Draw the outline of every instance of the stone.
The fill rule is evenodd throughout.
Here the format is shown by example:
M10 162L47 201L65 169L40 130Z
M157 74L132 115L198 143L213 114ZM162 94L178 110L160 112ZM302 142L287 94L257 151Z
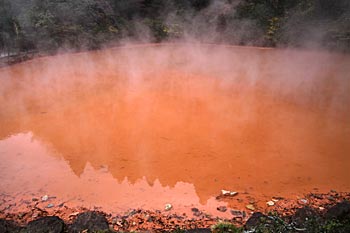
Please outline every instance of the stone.
M191 208L191 211L194 212L199 212L199 209L197 208Z
M296 210L294 215L292 217L293 222L295 223L297 227L304 227L306 221L312 218L317 218L318 215L317 214L314 209L311 208L307 206L306 207L300 208Z
M258 225L265 222L268 217L260 212L255 212L247 221L244 227L244 228L248 230L251 229L255 228Z
M269 201L265 203L269 206L274 206L275 205L274 201Z
M21 230L21 228L14 223L14 222L3 219L0 219L0 232L3 233L19 233Z
M238 194L238 192L231 191L225 190L221 190L221 194L225 196L234 196Z
M226 212L227 211L227 207L225 206L220 206L216 208L218 209L217 210L221 212Z
M299 202L302 204L307 204L308 202L308 200L303 198L298 200L300 201Z
M63 233L64 231L65 225L62 219L59 218L55 216L48 216L29 222L24 231L24 232L29 233L39 233L37 232L44 233Z
M345 201L338 203L328 209L325 215L326 219L335 219L339 220L350 219L350 202L346 201Z
M249 204L245 206L247 207L246 208L250 210L254 211L255 209L254 205L250 204Z
M238 210L231 210L230 212L233 216L238 217L242 217L243 215L242 211Z
M165 209L164 207L165 211L170 211L172 209L172 205L168 203L169 204L165 204Z
M90 212L85 212L77 215L77 216L75 220L68 228L68 232L71 233L79 233L85 230L92 231L108 231L109 229L109 225L107 220L103 214L95 211L88 211Z
M47 201L49 199L48 195L44 195L41 199L43 201Z

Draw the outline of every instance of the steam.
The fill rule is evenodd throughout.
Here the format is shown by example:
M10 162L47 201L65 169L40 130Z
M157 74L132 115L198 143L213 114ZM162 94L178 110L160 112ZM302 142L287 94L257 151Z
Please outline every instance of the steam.
M48 50L63 51L94 49L119 45L127 45L132 43L171 42L212 43L242 45L285 47L298 47L316 49L325 49L343 51L349 49L349 33L350 3L345 0L331 2L318 0L311 1L312 7L301 1L283 4L284 9L276 9L280 7L277 3L269 2L260 4L242 0L234 0L176 1L170 0L162 1L156 0L150 1L134 0L130 1L124 0L115 1L105 0L100 1L86 0L77 2L70 0L66 1L8 0L2 0L4 14L13 19L16 30L12 32L3 31L2 36L6 48L6 41L12 46L30 49L34 47L42 51ZM49 39L35 41L40 36ZM54 33L57 27L62 28ZM5 40L8 36L12 40ZM62 33L61 37L55 34Z

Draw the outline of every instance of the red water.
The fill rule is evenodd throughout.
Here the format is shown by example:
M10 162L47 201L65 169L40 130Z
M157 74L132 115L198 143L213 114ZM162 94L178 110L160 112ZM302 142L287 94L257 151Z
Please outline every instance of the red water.
M217 46L163 45L165 46L134 47L76 54L69 54L37 59L0 70L0 194L18 198L38 197L48 194L67 204L89 207L99 206L106 211L122 211L132 208L163 209L165 203L171 203L176 211L184 211L194 206L219 215L215 208L219 205L228 205L235 209L248 203L237 199L252 198L263 204L273 196L297 197L316 189L322 193L331 189L350 192L350 57L346 55L282 50L266 50ZM227 202L214 199L224 189L240 192L235 199Z

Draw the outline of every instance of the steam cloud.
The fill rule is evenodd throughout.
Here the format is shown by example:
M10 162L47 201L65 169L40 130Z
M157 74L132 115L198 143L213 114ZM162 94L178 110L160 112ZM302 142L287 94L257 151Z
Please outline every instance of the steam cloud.
M127 44L131 42L141 43L168 41L197 42L243 45L287 47L326 48L332 50L343 51L350 49L350 3L346 0L329 1L323 0L295 1L287 3L283 1L213 0L200 1L196 0L134 0L130 1L124 0L113 1L109 0L86 0L77 2L72 0L59 1L53 0L40 1L36 0L0 0L2 14L0 47L5 53L8 49L13 51L37 49L41 51L76 50L96 49L105 46L113 46L117 44Z

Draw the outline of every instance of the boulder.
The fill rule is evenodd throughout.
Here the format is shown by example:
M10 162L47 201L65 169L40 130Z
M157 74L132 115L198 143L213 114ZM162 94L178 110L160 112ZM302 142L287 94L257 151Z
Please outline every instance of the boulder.
M0 232L3 233L15 233L20 232L21 228L14 223L14 222L2 219L0 219Z
M350 202L346 201L344 201L339 203L338 203L330 208L328 210L325 215L325 218L331 220L331 219L344 220L346 219L350 221Z
M90 212L85 212L77 215L77 217L73 223L69 226L68 231L68 232L73 233L79 233L85 230L94 231L108 231L109 229L109 225L107 220L103 214L98 212L92 211Z
M54 216L48 216L29 222L24 231L24 232L29 233L39 233L37 232L44 233L63 233L64 231L65 225L63 221L63 220L58 217Z

